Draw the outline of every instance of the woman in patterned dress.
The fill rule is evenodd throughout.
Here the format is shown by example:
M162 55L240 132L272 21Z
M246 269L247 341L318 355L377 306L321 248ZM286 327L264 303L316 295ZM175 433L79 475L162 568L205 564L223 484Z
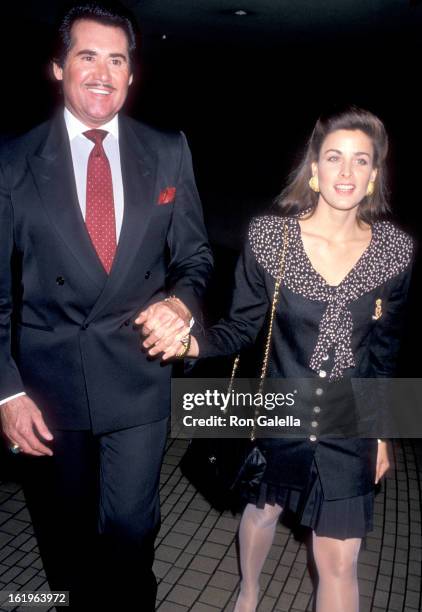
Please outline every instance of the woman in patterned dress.
M228 317L209 329L203 337L192 337L188 356L199 357L233 354L254 343L268 316L280 263L284 240L288 240L279 299L275 313L268 376L284 378L314 378L322 383L309 400L309 436L301 439L286 438L257 441L267 460L267 467L258 491L251 494L242 516L239 532L242 581L234 612L251 612L256 609L259 593L259 577L272 543L278 519L283 509L295 512L300 523L311 528L313 533L313 552L319 576L316 602L317 612L356 612L359 608L357 560L362 538L372 529L374 487L389 467L387 442L371 438L319 438L325 411L329 411L329 382L358 378L389 377L393 375L399 342L401 320L409 282L412 253L412 240L387 219L389 210L385 195L385 161L389 144L383 123L368 111L352 107L319 119L314 128L303 161L278 200L279 214L252 219L244 250L237 265L233 301ZM165 348L165 338L149 351L153 356ZM168 349L163 358L174 357Z

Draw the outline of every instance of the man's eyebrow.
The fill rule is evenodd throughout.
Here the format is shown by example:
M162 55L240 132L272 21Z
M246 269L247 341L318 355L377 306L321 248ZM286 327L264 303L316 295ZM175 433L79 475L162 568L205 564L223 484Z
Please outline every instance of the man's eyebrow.
M93 50L89 49L82 49L84 50L80 50L76 55L78 56L85 55L90 55L94 56L97 55L97 52Z
M120 58L124 60L125 61L127 61L127 56L125 54L121 53L111 53L110 52L109 57L114 58Z
M95 56L99 54L95 51L96 50L87 49L82 49L75 55L78 56L86 55ZM115 53L110 53L109 56L111 58L119 58L127 62L127 57L126 55L122 53L117 52Z

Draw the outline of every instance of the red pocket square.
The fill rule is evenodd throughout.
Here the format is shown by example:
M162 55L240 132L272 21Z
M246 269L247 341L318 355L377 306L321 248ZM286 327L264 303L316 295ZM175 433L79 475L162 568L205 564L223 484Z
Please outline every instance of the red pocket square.
M163 205L171 203L174 199L176 194L176 188L174 187L167 187L161 191L158 200L158 205Z

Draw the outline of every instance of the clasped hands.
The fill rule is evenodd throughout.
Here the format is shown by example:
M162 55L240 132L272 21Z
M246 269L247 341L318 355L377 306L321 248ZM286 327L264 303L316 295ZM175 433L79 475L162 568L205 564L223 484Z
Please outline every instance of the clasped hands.
M190 333L190 322L192 317L191 313L184 303L178 297L173 296L151 305L139 314L135 321L137 325L141 326L141 332L144 337L142 345L151 357L162 354L162 361L183 356L194 356L194 347L196 347L196 342L192 336L193 346L186 352L186 343Z

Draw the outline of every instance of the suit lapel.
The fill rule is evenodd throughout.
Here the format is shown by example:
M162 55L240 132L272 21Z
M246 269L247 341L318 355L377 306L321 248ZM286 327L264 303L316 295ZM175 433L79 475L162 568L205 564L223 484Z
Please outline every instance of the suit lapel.
M153 211L153 193L155 185L157 163L155 155L142 144L124 117L119 120L119 141L122 175L124 191L124 214L122 227L114 263L111 273L111 281L115 276L119 277L128 269L135 258L140 245L146 234L149 221Z
M75 258L94 283L99 287L103 287L107 275L100 262L87 232L78 201L69 141L63 117L60 113L51 123L51 128L46 141L37 155L31 156L28 160L40 195L49 217L56 230Z
M107 304L123 284L137 256L140 247L146 235L151 216L154 209L153 202L153 195L156 178L157 162L155 154L147 148L135 132L130 120L124 117L119 117L119 145L124 195L124 210L123 221L116 253L112 268L103 290L89 316L89 320L93 320Z

